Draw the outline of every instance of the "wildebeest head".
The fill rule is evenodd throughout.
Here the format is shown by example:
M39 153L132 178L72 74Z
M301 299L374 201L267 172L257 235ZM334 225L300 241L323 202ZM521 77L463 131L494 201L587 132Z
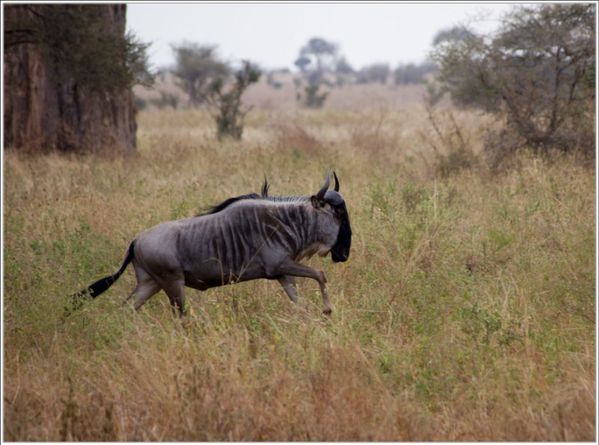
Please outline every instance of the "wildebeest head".
M339 192L339 180L333 171L335 183L334 190L328 190L330 182L330 176L328 173L326 178L325 183L318 193L311 197L312 202L315 207L324 208L328 203L331 212L335 220L339 225L339 229L336 241L331 250L331 257L334 262L345 262L349 257L351 245L351 235L352 235L348 212L346 206L343 196Z

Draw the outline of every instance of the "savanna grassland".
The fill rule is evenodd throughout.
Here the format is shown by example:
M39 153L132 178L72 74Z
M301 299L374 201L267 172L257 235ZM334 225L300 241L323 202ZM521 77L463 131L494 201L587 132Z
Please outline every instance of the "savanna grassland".
M477 114L454 111L455 123L440 114L437 123L441 134L460 136L468 152L444 153L451 144L439 138L420 106L405 109L382 108L306 110L255 110L249 114L243 141L216 141L211 117L201 111L143 110L138 117L138 155L130 157L4 154L4 440L166 441L279 440L327 441L392 440L595 441L595 171L572 157L542 159L522 152L506 168L491 172L479 159L484 128L493 124ZM230 196L258 190L266 173L273 194L313 194L321 186L326 168L336 169L350 213L354 235L350 261L334 265L329 258L313 258L308 263L326 272L334 311L330 320L322 315L318 283L299 279L299 290L307 311L293 307L277 282L261 280L199 292L187 289L192 314L182 321L173 316L164 292L156 295L137 313L121 303L136 282L131 267L110 290L63 321L63 310L69 295L117 268L136 233L164 220L187 217Z

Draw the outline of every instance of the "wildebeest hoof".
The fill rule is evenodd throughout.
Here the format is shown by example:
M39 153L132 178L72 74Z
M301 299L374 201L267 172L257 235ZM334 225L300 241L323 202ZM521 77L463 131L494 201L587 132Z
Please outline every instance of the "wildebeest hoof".
M332 312L332 309L330 308L326 308L323 310L323 314L328 315L326 316L330 316Z

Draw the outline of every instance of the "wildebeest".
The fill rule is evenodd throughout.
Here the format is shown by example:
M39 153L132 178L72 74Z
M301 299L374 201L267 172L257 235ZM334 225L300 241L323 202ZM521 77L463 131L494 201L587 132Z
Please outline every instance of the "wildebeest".
M137 310L152 296L162 289L166 292L171 304L183 315L186 311L184 286L202 290L227 284L262 278L278 280L291 300L297 303L298 295L295 285L295 277L307 277L318 281L322 295L325 314L330 314L332 309L325 285L326 279L324 272L302 265L300 261L317 253L322 257L330 252L333 262L344 262L349 258L351 243L351 226L345 202L339 191L339 180L333 171L335 183L334 190L328 190L331 176L327 173L324 185L314 196L268 196L268 184L265 180L261 195L253 193L230 198L213 207L206 213L190 218L162 223L138 235L130 244L124 261L116 273L98 280L76 295L90 295L93 299L108 289L121 275L129 263L133 263L138 284L126 301L135 296L134 306Z

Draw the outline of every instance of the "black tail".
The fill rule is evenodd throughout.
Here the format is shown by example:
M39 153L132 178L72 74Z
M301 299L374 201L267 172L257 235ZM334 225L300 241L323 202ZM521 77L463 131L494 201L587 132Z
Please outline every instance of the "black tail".
M93 298L95 298L108 289L122 274L128 265L132 260L134 256L134 242L131 242L128 249L127 254L123 263L120 268L115 274L108 276L96 281L85 289L80 292L88 293Z
M134 241L132 241L129 246L125 259L118 271L112 275L107 276L96 281L81 291L71 295L71 307L64 310L69 313L79 308L83 304L83 300L87 297L95 298L107 290L122 274L128 265L134 258Z

